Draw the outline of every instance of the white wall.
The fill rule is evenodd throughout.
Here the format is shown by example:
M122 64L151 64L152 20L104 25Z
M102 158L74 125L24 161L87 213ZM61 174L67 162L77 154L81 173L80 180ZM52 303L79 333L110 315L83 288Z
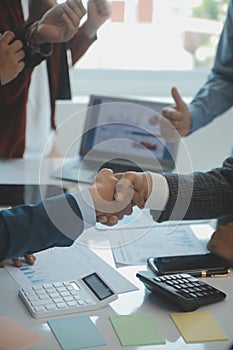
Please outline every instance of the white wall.
M81 134L85 118L85 108L88 102L88 95L93 94L98 94L118 96L138 96L171 102L170 89L173 86L177 86L187 103L191 98L187 96L193 96L206 79L207 72L203 71L193 72L158 72L140 71L136 72L101 70L96 71L92 70L82 70L78 69L71 72L72 79L75 83L73 85L73 91L74 101L58 101L57 106L56 117L58 126L57 137L58 146L64 154L67 148L67 142L78 134ZM193 170L198 170L205 171L217 166L220 166L222 162L230 153L233 142L233 108L220 117L216 118L213 122L189 136L183 139L184 146L181 145L177 163L180 172L190 172L190 167L187 168L183 161L183 149L186 147L190 155L192 163ZM76 117L72 118L72 126L66 121L75 113ZM72 152L75 153L78 147L78 143ZM79 98L77 96L79 91Z

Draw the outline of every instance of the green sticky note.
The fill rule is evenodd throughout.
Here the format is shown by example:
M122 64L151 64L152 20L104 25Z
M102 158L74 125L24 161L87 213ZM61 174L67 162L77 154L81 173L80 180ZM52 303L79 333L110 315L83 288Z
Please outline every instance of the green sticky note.
M105 340L100 333L89 317L85 316L81 316L79 317L65 318L52 320L48 321L49 326L57 339L60 345L63 350L78 350L80 349L107 345Z
M124 346L138 346L158 344L165 344L165 341L160 332L157 328L153 319L151 316L144 314L131 314L133 315L111 316L110 320L117 335L123 347Z

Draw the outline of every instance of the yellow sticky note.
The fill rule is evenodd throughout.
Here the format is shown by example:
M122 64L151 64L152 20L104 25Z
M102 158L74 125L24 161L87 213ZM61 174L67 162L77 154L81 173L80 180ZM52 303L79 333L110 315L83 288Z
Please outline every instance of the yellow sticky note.
M171 313L170 316L186 342L187 343L207 342L212 341L224 341L230 340L225 333L219 325L211 313L207 312L186 312L184 313Z

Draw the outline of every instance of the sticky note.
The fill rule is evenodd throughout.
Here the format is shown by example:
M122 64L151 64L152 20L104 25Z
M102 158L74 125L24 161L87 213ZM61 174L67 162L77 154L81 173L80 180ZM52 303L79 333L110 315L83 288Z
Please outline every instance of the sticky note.
M78 317L72 317L68 318L56 319L48 321L48 323L51 329L60 345L63 350L73 350L107 345L105 340L89 317L85 316Z
M39 342L43 341L43 338L38 335L27 328L16 322L6 317L1 317L0 320L0 349L3 350L23 350L29 348L35 344L39 343Z
M171 313L170 315L176 326L180 332L187 344L188 343L204 342L215 341L219 341L230 340L225 333L219 325L211 313L207 312L186 312L184 313Z
M124 1L112 1L111 4L111 13L112 11L111 17L111 21L114 22L124 22L125 3Z
M138 22L148 22L146 23L152 22L153 10L153 4L152 0L138 0Z
M153 319L150 315L142 314L131 314L133 315L111 316L110 320L117 335L123 347L124 346L138 346L158 344L165 344L165 341L160 332L156 327L155 323Z

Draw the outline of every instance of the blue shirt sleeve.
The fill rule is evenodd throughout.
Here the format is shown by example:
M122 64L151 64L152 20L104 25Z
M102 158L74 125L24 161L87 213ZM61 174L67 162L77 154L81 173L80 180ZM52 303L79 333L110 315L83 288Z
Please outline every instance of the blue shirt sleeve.
M208 78L206 83L204 85L198 92L189 106L189 110L192 116L192 125L191 132L192 132L207 124L230 108L233 104L233 0L230 0L229 6L226 19L223 30L221 34L216 54L214 65Z

